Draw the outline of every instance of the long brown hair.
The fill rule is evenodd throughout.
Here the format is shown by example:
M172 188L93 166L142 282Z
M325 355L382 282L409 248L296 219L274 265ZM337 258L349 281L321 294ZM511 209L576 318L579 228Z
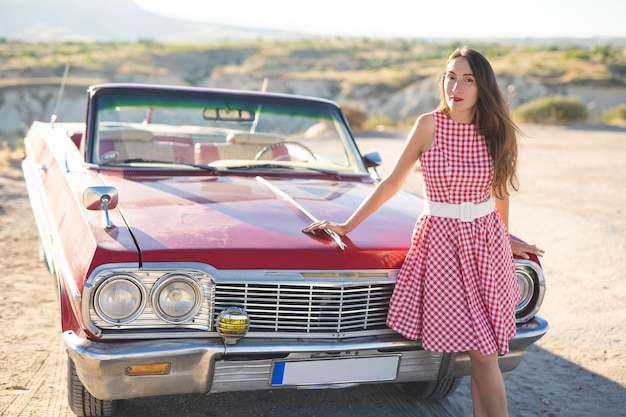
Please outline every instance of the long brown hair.
M478 97L473 121L478 132L485 136L489 152L494 164L494 178L492 187L496 197L500 198L509 195L509 186L514 190L518 190L517 161L518 151L516 134L520 131L510 117L509 108L504 96L497 83L496 77L490 63L479 51L466 47L462 47L454 51L448 59L448 63L456 58L464 57L468 60L478 88ZM441 100L437 110L450 115L450 109L445 98L445 71L440 83Z

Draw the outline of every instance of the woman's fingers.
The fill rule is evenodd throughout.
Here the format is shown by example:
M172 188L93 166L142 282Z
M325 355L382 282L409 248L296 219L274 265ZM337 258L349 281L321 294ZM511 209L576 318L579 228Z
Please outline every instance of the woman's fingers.
M542 256L544 252L543 250L534 245L529 244L515 240L512 240L511 244L512 248L513 254L520 256L526 259L529 258L528 254L533 254L537 256Z
M329 222L325 220L321 220L312 223L301 231L305 233L323 229L328 228L329 224Z
M320 220L310 224L310 225L303 229L302 228L302 232L306 233L315 232L315 231L328 229L340 235L345 235L344 230L342 226L336 223L331 222L326 220Z

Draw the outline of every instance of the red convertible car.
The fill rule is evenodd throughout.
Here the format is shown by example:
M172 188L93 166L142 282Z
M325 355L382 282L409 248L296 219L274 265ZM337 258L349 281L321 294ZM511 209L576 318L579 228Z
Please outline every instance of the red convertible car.
M329 100L281 94L150 85L110 84L88 88L85 123L34 122L25 139L24 174L41 241L43 258L57 279L62 320L62 336L67 352L69 406L79 416L115 415L119 400L150 396L282 388L338 388L364 383L395 383L418 398L441 398L451 393L469 370L469 357L462 353L439 353L422 350L420 342L407 340L385 326L389 298L424 200L403 190L347 237L331 233L303 234L302 229L316 218L345 219L380 180L376 171L379 154L361 155L340 107ZM498 358L503 372L516 369L529 346L546 334L548 323L536 315L544 297L545 285L540 263L536 259L515 261L521 297L517 309L517 336L510 341L511 352Z

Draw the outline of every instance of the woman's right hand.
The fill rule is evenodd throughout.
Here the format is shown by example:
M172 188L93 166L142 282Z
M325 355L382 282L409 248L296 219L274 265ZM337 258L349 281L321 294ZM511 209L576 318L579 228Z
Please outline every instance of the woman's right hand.
M315 222L314 222L302 230L303 233L311 233L322 230L330 230L343 237L347 232L345 225L332 222L325 220L320 220Z

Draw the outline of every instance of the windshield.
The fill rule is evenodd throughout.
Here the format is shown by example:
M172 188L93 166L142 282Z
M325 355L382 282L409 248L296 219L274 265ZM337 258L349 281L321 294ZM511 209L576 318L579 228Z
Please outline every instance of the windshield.
M293 98L257 95L239 95L235 93L197 94L186 96L184 92L174 95L170 92L163 95L130 93L103 94L94 98L95 110L91 163L111 165L137 163L170 163L208 165L219 168L313 169L363 173L364 168L349 132L336 107L323 103Z

